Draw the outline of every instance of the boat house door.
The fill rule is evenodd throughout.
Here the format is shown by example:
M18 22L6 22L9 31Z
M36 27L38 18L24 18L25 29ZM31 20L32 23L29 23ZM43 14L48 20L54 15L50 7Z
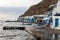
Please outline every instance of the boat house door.
M59 25L59 19L57 17L55 20L55 27L58 27Z

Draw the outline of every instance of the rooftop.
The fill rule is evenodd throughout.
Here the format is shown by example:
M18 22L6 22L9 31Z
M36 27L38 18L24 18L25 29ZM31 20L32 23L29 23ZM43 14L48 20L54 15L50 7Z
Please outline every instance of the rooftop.
M60 13L57 13L53 16L60 16Z

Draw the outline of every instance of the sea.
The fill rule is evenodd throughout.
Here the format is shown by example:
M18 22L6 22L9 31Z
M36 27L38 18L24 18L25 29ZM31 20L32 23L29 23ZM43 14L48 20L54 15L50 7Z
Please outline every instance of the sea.
M32 25L22 25L23 24L22 22L5 22L5 21L0 21L0 40L36 40L36 38L32 35L29 33L27 31L30 31L32 27L34 29L32 26ZM26 30L3 30L3 27L26 27ZM55 38L54 34L53 37L51 38L52 40L57 40L57 39L60 40L60 34L58 38L57 37ZM26 31L26 30L28 30Z
M14 26L16 27L17 26L23 27L22 23L20 22L8 22L0 21L0 40L35 40L34 36L30 35L29 33L24 30L3 30L4 25L5 26L9 26L7 27L11 26L9 27Z

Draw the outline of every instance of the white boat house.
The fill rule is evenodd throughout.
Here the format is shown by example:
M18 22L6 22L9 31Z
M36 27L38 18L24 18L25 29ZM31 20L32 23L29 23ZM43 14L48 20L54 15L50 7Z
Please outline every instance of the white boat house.
M25 22L32 23L36 23L39 19L39 21L42 20L43 20L44 23L44 20L42 19L47 18L47 15L32 15L34 16L29 16L21 17L19 18L19 22Z
M56 6L53 10L52 13L53 13L52 18L53 22L52 23L52 28L57 29L59 29L60 31L60 0L58 0L58 2Z
M52 18L53 20L53 28L58 29L60 29L60 13L55 14Z
M26 17L21 17L19 18L19 22L34 22L34 20L35 20L33 16L24 16Z

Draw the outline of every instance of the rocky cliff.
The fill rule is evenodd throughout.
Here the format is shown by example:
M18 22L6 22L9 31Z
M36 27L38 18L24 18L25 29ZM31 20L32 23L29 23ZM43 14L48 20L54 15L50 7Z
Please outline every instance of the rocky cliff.
M36 15L45 14L45 12L48 12L49 8L49 6L57 3L59 1L57 0L43 0L43 1L37 4L32 6L22 15L20 16L29 16Z

